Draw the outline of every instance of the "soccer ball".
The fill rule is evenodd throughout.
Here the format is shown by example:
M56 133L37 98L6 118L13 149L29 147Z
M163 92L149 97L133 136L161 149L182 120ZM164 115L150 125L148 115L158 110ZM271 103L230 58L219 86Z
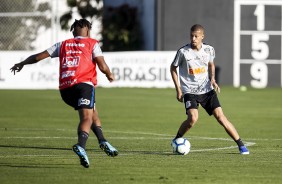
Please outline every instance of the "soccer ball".
M191 144L190 143L186 138L176 138L178 139L173 139L172 144L171 144L173 149L173 153L179 154L181 155L185 155L189 153L190 151Z

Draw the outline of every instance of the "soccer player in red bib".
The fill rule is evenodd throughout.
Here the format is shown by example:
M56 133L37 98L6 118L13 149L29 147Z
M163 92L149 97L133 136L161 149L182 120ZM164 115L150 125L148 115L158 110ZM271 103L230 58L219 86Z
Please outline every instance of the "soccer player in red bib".
M97 77L96 64L101 72L105 74L107 78L110 82L114 81L114 77L104 59L101 49L97 40L90 38L91 23L85 19L75 20L71 27L74 38L65 40L65 41L57 43L43 52L30 56L23 61L14 65L11 69L12 72L20 72L24 65L37 63L39 61L49 57L53 58L55 57L59 57L60 64L59 73L59 88L63 101L78 111L80 121L78 127L78 143L73 146L73 150L78 156L82 165L87 168L88 168L90 164L85 149L86 144L91 128L98 140L100 148L108 155L113 157L118 155L118 151L104 138L101 126L101 122L98 116L97 109L95 106L95 87L97 83Z
M220 89L215 80L215 66L214 64L215 52L213 47L202 42L204 38L204 28L200 25L197 24L192 26L190 32L190 43L184 46L178 50L174 60L171 65L171 74L175 87L177 101L184 102L187 118L181 125L176 135L175 139L183 136L198 120L198 109L199 103L211 117L212 114L216 119L224 128L228 134L237 144L239 148L240 154L249 154L248 150L241 140L235 128L229 120L225 117L217 96L216 91L220 92ZM179 77L180 83L179 85L177 69L179 66Z

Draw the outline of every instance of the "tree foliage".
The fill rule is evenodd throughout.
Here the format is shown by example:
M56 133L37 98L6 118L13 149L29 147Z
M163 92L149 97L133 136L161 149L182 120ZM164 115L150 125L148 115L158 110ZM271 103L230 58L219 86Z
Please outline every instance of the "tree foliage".
M138 21L138 9L135 7L131 7L126 4L124 4L118 7L110 7L98 8L99 3L101 3L100 0L95 0L96 2L89 0L66 0L67 4L69 7L69 11L62 15L60 19L61 29L69 29L69 22L73 17L74 10L75 8L82 18L90 18L96 17L96 19L102 19L102 28L101 32L102 36L102 49L105 51L117 51L134 50L138 50L142 49L142 36L140 29L140 25Z
M31 13L38 12L42 13L50 10L49 3L36 4L36 1L32 0L19 0L15 1L1 1L0 11L3 15L0 18L1 22L0 26L1 34L0 50L29 50L33 49L32 45L31 45L33 41L37 38L38 30L40 27L46 28L50 27L50 20L45 16L34 16L30 15L26 16L23 16L19 13L23 12L26 13L30 12ZM4 16L6 12L7 16Z
M103 12L105 12L102 20L103 26L102 36L103 48L106 51L125 51L140 50L142 46L142 38L140 30L140 26L138 21L137 12L137 8L128 6L129 5L125 4L118 7L109 7Z
M69 8L69 10L63 14L60 18L60 22L61 28L65 30L69 29L69 21L73 19L74 8L75 9L77 9L77 11L82 18L91 18L97 16L95 17L100 18L101 16L102 8L98 8L97 4L98 6L101 2L102 4L101 0L95 0L95 3L94 0L66 0L66 2Z

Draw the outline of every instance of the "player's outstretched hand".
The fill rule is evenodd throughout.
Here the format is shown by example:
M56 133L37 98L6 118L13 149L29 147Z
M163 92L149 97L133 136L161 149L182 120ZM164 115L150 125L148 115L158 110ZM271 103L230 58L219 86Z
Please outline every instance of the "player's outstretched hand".
M111 72L110 75L108 75L106 76L109 81L112 82L115 80L114 76Z
M16 72L20 72L22 69L24 65L20 64L22 63L19 63L15 64L11 69L10 68L11 72L14 72L14 76Z

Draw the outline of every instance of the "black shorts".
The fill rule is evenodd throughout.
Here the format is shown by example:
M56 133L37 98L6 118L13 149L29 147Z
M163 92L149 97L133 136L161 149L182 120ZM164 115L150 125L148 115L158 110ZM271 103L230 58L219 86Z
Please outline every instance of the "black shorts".
M95 90L94 86L84 83L80 83L71 87L60 90L60 93L62 98L64 102L72 107L76 110L86 108L86 109L90 109L94 108L95 102Z
M204 108L209 115L212 115L215 108L220 107L221 107L216 92L213 90L209 92L208 93L199 95L189 94L188 93L184 95L184 103L186 111L187 114L187 110L192 109L198 109L199 103Z

